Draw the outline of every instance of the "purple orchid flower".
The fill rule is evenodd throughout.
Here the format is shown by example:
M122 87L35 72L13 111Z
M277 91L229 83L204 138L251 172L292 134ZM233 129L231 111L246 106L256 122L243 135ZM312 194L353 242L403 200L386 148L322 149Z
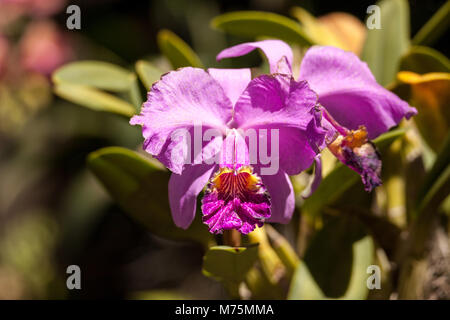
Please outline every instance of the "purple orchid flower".
M377 83L366 63L362 62L355 54L334 47L320 46L313 46L306 53L302 60L299 77L300 81L307 81L311 89L318 93L318 106L323 114L322 125L327 128L326 143L330 151L342 162L360 175L366 191L370 191L375 187L381 184L381 162L380 157L375 147L370 140L387 131L392 127L398 125L403 118L409 118L417 113L416 109ZM278 40L266 40L258 42L240 44L226 49L218 54L217 60L245 55L256 48L264 48L263 52L272 52L272 56L267 57L271 66L270 73L281 73L292 76L292 52L289 46ZM316 164L316 178L312 189L317 187L321 178L320 159Z
M250 69L202 69L187 67L165 74L152 87L139 115L134 116L129 122L133 125L143 125L144 149L164 164L172 173L169 183L169 201L174 221L178 227L187 229L195 217L197 196L207 186L202 202L203 223L207 224L211 233L218 234L225 230L236 229L245 235L266 222L288 223L295 207L294 192L288 175L295 175L308 168L318 156L319 150L325 147L325 129L320 126L320 112L317 108L317 94L308 87L307 81L296 81L288 74L263 75L252 79ZM254 45L263 50L269 58L271 69L290 68L291 57L284 56L290 47L281 42L274 51L272 47L262 43ZM256 143L257 149L265 148L279 164L274 173L265 174L268 163L259 158L255 160L252 141ZM263 134L269 131L275 132L278 139L274 145L266 146ZM189 139L197 134L204 138L199 142ZM256 140L246 134L247 132L257 132Z

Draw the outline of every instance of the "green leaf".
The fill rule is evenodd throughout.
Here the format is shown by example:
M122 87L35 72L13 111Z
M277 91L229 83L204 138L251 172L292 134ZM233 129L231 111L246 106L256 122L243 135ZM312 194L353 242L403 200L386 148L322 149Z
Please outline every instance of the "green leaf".
M53 73L52 77L54 84L66 83L75 84L94 87L100 89L115 92L124 92L129 90L136 77L135 74L123 68L110 63L98 61L77 61L65 65L59 68Z
M434 72L450 72L450 61L444 55L437 51L431 48L419 46L414 46L401 58L399 70L404 71L409 71L414 72L420 74L424 74Z
M373 263L374 255L374 244L372 239L367 233L363 225L356 218L340 217L334 217L316 234L305 254L304 262L300 263L293 278L288 297L290 299L326 299L330 298L343 299L365 299L369 292L366 284L367 276L366 269Z
M258 245L243 247L215 246L210 248L204 256L202 273L215 279L221 281L235 283L239 283L245 279L246 274L254 264L258 257Z
M110 112L125 116L126 117L130 117L134 115L136 111L135 107L131 104L117 97L94 88L86 86L62 82L55 85L54 90L55 94L69 101L89 108L98 111Z
M450 1L446 1L446 2L432 17L417 33L414 37L412 41L413 45L430 45L436 41L441 35L445 33L449 26L450 16Z
M214 18L211 23L212 27L233 35L250 37L254 38L259 37L273 37L292 43L297 43L306 46L310 46L314 44L314 41L307 35L299 24L293 20L283 16L274 13L257 11L235 11L237 12L226 13Z
M301 211L309 216L316 216L323 208L339 199L351 187L361 179L358 174L343 164L339 163L334 170L329 173L323 180L315 192L310 197L306 199L301 208ZM386 133L380 136L373 141L377 147L381 152L398 138L404 135L405 131L402 129L397 129Z
M113 64L99 61L77 61L65 65L56 70L52 75L52 79L55 85L55 92L62 97L70 101L98 111L106 111L116 113L127 116L133 115L136 111L136 107L140 107L142 103L142 99L136 75L132 72ZM127 93L130 101L134 104L134 106L111 94L101 91L104 90L119 93ZM133 111L127 109L130 105ZM96 101L89 101L92 97ZM81 95L86 94L86 96Z
M450 133L449 133L440 151L432 168L427 174L417 197L417 203L415 216L420 215L422 211L426 209L432 203L436 209L441 202L445 200L445 197L449 194L450 190L449 181L450 183Z
M139 77L143 83L147 90L150 90L153 84L154 83L159 80L163 72L156 67L152 64L148 62L143 60L138 60L135 66L136 70L136 71Z
M383 85L390 84L395 78L398 68L398 64L401 56L408 50L410 33L409 28L409 8L406 0L383 0L376 3L380 8L380 13L381 29L376 29L368 30L367 35L362 54L362 60L366 61L375 77L378 82Z
M149 229L154 234L165 238L177 240L194 240L206 245L212 238L207 229L197 218L186 231L177 227L173 222L168 201L168 191L167 187L170 175L158 162L147 159L133 151L119 147L107 147L91 153L88 158L88 167L101 182L110 194L129 215Z
M181 67L190 66L194 67L203 68L203 65L200 59L190 46L174 33L168 30L162 30L158 32L157 38L158 46L160 50L163 54L171 63L173 68L176 69Z

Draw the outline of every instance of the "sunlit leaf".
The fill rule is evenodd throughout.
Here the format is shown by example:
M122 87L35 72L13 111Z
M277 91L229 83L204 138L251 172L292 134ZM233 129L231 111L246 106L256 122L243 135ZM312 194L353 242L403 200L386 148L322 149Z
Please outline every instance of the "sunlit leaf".
M121 67L110 63L98 61L77 61L64 65L55 71L52 76L53 81L55 84L66 83L75 84L94 87L99 89L117 92L124 92L129 90L131 85L135 78L135 74Z
M159 80L163 72L156 67L152 64L146 61L140 60L138 60L135 66L137 73L147 90L151 89L153 83Z
M329 173L323 180L315 192L310 197L306 199L301 208L302 212L310 216L316 216L323 208L339 199L351 187L361 179L358 174L343 164L339 163L334 170ZM377 138L373 141L381 152L394 141L398 138L404 135L405 131L402 129L397 129L384 134Z
M247 273L257 260L258 254L258 246L242 247L216 246L210 248L204 256L203 267L203 272L206 276L211 277L217 280L227 282L238 283L244 280Z
M110 112L125 116L126 117L131 117L136 111L134 106L126 101L117 97L94 88L82 85L77 85L63 82L55 85L54 90L55 94L69 101L89 108L98 111Z
M251 11L235 11L237 12L226 13L214 18L211 23L214 28L221 30L227 33L239 36L256 38L257 37L273 37L292 43L297 43L301 45L308 46L314 44L314 41L309 37L298 23L288 18L271 12Z
M450 123L450 110L448 107L450 104L450 73L429 73L424 75L420 75L412 72L403 71L398 74L399 81L410 85L410 104L418 109L418 114L413 118L418 127L422 136L430 147L435 151L439 150L448 132Z
M450 62L444 55L437 51L431 48L418 46L413 46L402 58L400 62L400 66L399 70L404 71L409 71L414 72L420 74L435 72L450 72Z
M398 64L401 56L408 50L410 33L409 28L409 8L407 0L383 0L376 3L380 8L380 16L381 28L368 30L367 35L362 54L362 60L366 61L375 77L380 84L386 85L394 81L398 68Z
M174 33L168 30L162 30L158 32L157 39L158 45L160 50L163 54L170 62L174 69L187 66L198 67L202 69L203 65L200 59L190 46Z
M413 38L412 43L416 45L431 45L437 39L447 30L448 30L450 18L450 1L446 1L445 3L432 17L419 31Z
M119 66L110 63L98 61L77 61L65 65L56 70L51 77L55 86L55 92L62 97L72 102L100 111L105 111L117 113L128 116L133 114L137 108L141 105L142 99L139 87L135 73L129 71ZM119 93L126 93L129 101L133 103L134 106L113 95L102 90ZM128 107L124 104L130 105L134 111L127 111ZM89 101L91 98L95 98L93 102ZM87 96L78 96L83 95L84 92Z
M343 43L338 39L334 33L325 26L321 24L319 20L317 19L307 11L300 7L293 7L291 10L291 15L300 21L304 29L305 33L318 44L323 45L328 45L338 47L343 49L347 49Z
M173 222L168 201L168 191L167 187L170 175L168 171L162 168L158 162L149 160L130 150L119 147L107 147L91 153L88 158L88 166L112 196L127 213L150 230L154 234L165 238L179 240L194 240L205 245L212 239L206 227L196 218L187 231L177 227Z
M293 299L365 299L369 293L366 282L368 276L365 270L373 263L374 255L374 244L372 239L367 233L361 223L354 219L338 217L331 220L316 234L306 252L304 259L298 267L292 281L288 298Z

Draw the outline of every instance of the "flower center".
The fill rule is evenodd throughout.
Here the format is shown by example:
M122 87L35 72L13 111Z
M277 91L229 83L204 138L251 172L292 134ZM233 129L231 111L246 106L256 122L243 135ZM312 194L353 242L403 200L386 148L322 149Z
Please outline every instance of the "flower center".
M271 208L270 198L259 176L254 173L252 167L248 165L238 167L224 166L219 169L211 179L208 186L202 201L203 222L208 225L211 233L220 234L223 230L236 229L242 233L246 234L254 230L256 226L262 226L265 219L269 218L271 214L270 206Z

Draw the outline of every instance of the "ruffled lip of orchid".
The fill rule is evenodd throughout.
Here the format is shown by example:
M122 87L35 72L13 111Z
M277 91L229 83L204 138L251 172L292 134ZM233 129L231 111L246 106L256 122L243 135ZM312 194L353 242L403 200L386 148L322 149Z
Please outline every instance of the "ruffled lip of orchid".
M251 232L257 226L261 227L266 219L271 216L271 205L270 198L260 178L254 173L250 166L242 166L238 168L223 167L212 177L202 200L203 222L207 224L211 233L219 234L226 230L235 229L244 234Z

